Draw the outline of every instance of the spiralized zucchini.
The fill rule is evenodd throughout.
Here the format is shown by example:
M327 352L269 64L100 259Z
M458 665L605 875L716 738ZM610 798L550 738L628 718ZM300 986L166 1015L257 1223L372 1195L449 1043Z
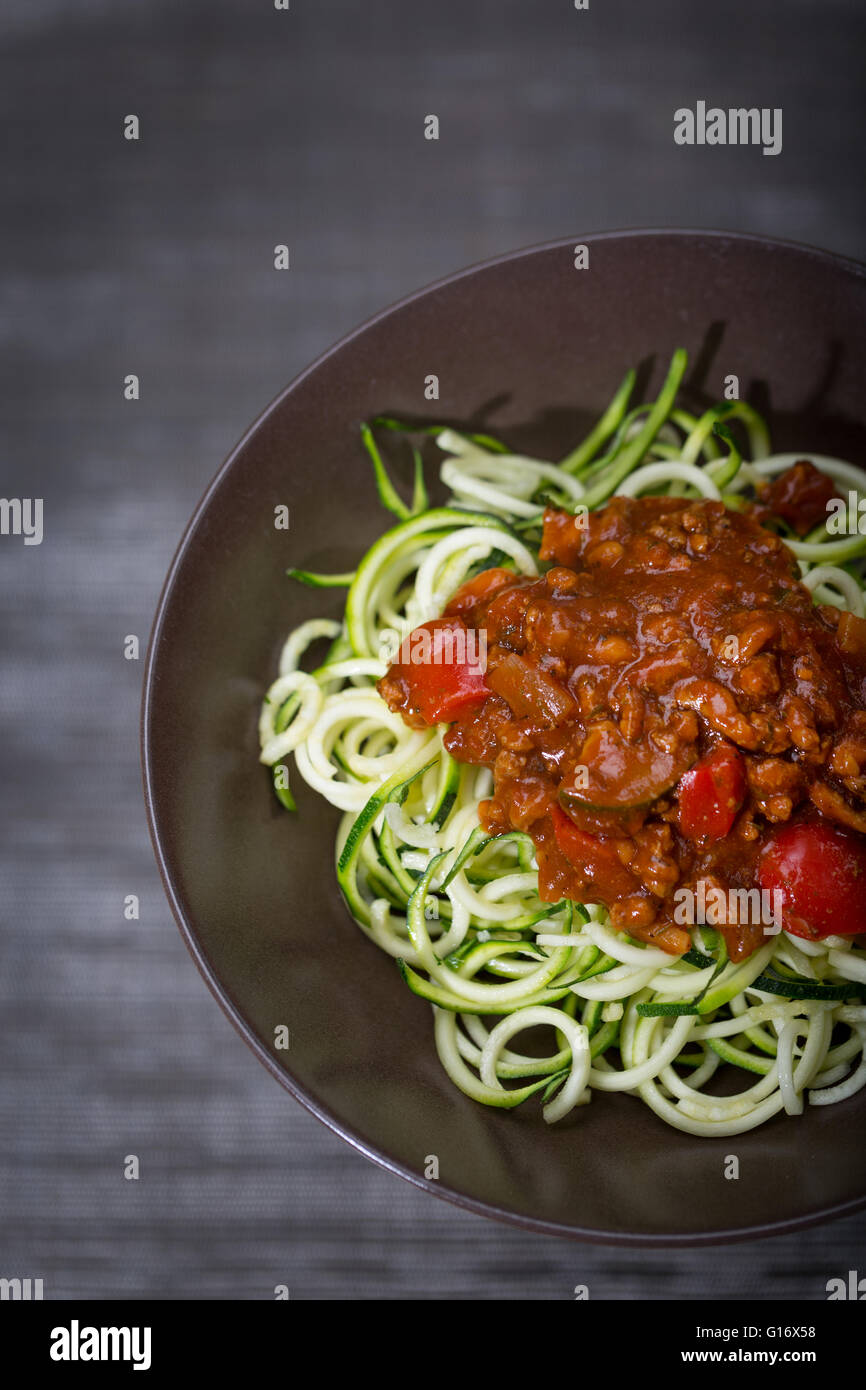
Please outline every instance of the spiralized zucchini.
M775 1115L843 1101L866 1085L866 951L845 936L810 942L781 933L739 965L727 963L721 936L709 927L693 928L693 949L678 958L614 931L602 906L540 901L533 841L520 831L489 837L478 823L478 803L493 790L490 771L454 762L442 744L445 727L416 731L391 712L375 690L396 641L440 611L465 578L493 564L536 575L544 505L596 508L615 494L720 498L734 507L762 481L805 457L860 499L863 475L849 463L810 453L772 455L766 424L748 404L729 401L696 417L674 405L687 358L677 351L657 401L629 408L636 375L630 371L589 437L558 465L509 453L497 439L428 427L442 451L441 480L452 493L448 506L430 508L416 450L413 504L404 503L389 479L369 426L362 429L382 502L398 520L349 573L329 577L292 569L291 575L318 588L348 588L343 618L306 622L289 636L260 717L261 761L274 769L276 795L293 810L286 760L292 754L302 779L344 813L337 837L337 877L349 909L361 929L397 962L405 983L433 1006L435 1044L443 1066L456 1087L480 1103L509 1110L538 1092L545 1121L556 1122L603 1090L636 1095L670 1125L698 1136L728 1136L754 1128ZM866 537L794 539L780 526L814 598L863 615ZM746 1084L735 1096L716 1095L708 1085L722 1064L742 1071ZM551 1039L545 1055L520 1050L520 1033L542 1027ZM331 643L324 662L309 673L299 668L308 647L324 638ZM377 425L398 430L399 422L382 418Z

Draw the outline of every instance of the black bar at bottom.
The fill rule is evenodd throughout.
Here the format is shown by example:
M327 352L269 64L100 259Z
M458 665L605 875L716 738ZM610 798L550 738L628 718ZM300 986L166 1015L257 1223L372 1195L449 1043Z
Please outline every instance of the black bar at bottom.
M372 1356L376 1331L370 1303L365 1303L365 1335L359 1340L348 1327L338 1336L333 1321L324 1341L316 1336L316 1318L289 1301L252 1302L150 1301L3 1302L0 1306L4 1361L49 1377L98 1376L100 1371L159 1379L165 1374L187 1371L227 1376L236 1370L248 1378L252 1362L263 1374L281 1368L290 1375L294 1349L304 1348L304 1362L320 1356L332 1372L335 1352L342 1347L351 1362ZM568 1317L559 1316L553 1344L550 1321L545 1321L546 1361L553 1345L573 1348L572 1364L578 1368L587 1333L591 1333L594 1360L609 1358L617 1375L651 1365L661 1375L680 1366L695 1371L714 1364L730 1368L759 1365L774 1370L807 1365L824 1373L848 1366L862 1343L862 1310L854 1306L858 1299L797 1303L574 1301ZM414 1319L390 1318L382 1323L380 1347L393 1367L403 1347L410 1351L420 1331ZM486 1355L495 1355L498 1327L506 1345L513 1315L500 1325L495 1303L489 1305ZM530 1299L525 1304L525 1327L528 1332L539 1303ZM425 1348L432 1367L438 1357L435 1344ZM443 1345L444 1366L450 1360Z

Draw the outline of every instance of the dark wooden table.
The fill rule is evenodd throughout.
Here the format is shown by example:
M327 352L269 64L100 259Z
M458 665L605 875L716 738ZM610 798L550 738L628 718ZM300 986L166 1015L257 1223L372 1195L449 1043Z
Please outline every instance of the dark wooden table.
M823 1298L826 1280L864 1263L864 1216L760 1243L671 1254L583 1247L489 1223L432 1200L366 1162L286 1097L233 1032L200 980L172 921L152 859L140 789L137 730L142 663L123 659L124 636L146 638L163 575L190 511L230 446L273 394L333 340L399 295L476 260L541 239L623 225L702 225L765 231L863 256L864 10L857 0L696 3L596 0L582 13L569 0L295 1L282 13L267 0L157 0L131 7L106 0L9 0L0 14L0 105L6 142L0 275L3 495L44 497L44 544L0 536L2 651L2 1046L0 1050L0 1277L43 1277L46 1297L269 1298L280 1283L296 1298L569 1298L578 1282L601 1298ZM673 109L696 102L784 108L784 148L776 158L752 148L678 148L673 141ZM274 272L273 246L291 246L291 272ZM423 140L424 116L440 117L440 141ZM140 401L123 400L124 377L140 376ZM140 140L122 138L127 114L140 117ZM128 1154L140 1156L140 1180L123 1178ZM128 894L140 897L139 921L123 918Z

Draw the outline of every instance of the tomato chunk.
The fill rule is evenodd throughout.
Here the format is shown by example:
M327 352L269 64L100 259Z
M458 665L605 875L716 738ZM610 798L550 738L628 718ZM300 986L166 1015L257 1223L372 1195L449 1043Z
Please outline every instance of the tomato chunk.
M492 694L485 673L485 656L477 630L469 629L459 618L435 619L416 628L404 640L386 678L390 682L396 681L403 690L407 710L418 715L429 725L452 721L468 709L484 702Z
M678 789L679 809L678 823L682 834L692 841L716 840L724 838L728 834L745 799L747 788L746 772L742 756L732 745L722 742L681 777Z
M465 582L453 595L445 610L445 617L455 616L463 618L471 615L476 608L486 605L500 591L514 584L516 576L512 571L499 567L492 567L481 572L472 579Z
M634 893L639 889L639 884L619 857L617 846L631 842L613 838L600 838L578 828L562 809L555 805L550 809L557 847L585 881L593 885L598 893L607 901Z
M839 495L834 480L823 473L809 460L800 460L760 489L763 499L771 514L782 518L790 523L798 535L802 536L827 518L829 503Z
M788 823L774 832L758 862L758 880L762 889L781 893L783 928L794 935L815 940L832 935L854 935L866 932L866 843L860 834L822 820L805 819Z

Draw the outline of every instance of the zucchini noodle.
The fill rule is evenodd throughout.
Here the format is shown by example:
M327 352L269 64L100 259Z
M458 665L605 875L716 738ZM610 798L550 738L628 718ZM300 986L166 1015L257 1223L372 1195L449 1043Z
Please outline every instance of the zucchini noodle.
M866 950L846 936L805 941L781 931L744 961L728 963L720 934L707 926L692 928L692 948L679 958L616 932L600 905L541 901L533 841L519 830L491 836L479 825L478 802L492 790L490 772L452 760L442 741L447 725L416 731L390 710L375 689L398 642L418 625L438 616L459 585L493 564L536 576L544 507L595 509L615 494L710 498L741 506L761 483L804 457L857 497L866 496L860 469L818 454L773 454L762 417L744 402L726 402L696 417L674 404L687 360L677 351L657 401L629 407L636 373L629 372L589 437L558 464L509 453L496 439L428 427L443 454L439 478L451 496L446 505L430 507L417 450L413 505L403 502L389 479L369 427L362 430L381 500L398 521L366 552L354 572L330 576L291 569L290 575L316 588L347 588L344 616L306 622L289 635L279 660L279 674L264 699L259 724L262 762L272 768L278 797L294 810L285 759L293 755L300 778L343 813L337 837L337 878L347 906L361 930L397 963L407 987L433 1005L435 1049L454 1086L480 1103L508 1110L538 1093L545 1122L556 1123L602 1090L638 1097L667 1123L692 1135L714 1137L739 1134L775 1117L844 1101L866 1085ZM816 534L802 541L778 522L814 600L863 616L866 537ZM514 1050L516 1035L535 1028L553 1035L542 1055ZM745 1082L734 1095L715 1094L708 1086L722 1065ZM312 644L331 643L322 663L309 673L300 664Z

